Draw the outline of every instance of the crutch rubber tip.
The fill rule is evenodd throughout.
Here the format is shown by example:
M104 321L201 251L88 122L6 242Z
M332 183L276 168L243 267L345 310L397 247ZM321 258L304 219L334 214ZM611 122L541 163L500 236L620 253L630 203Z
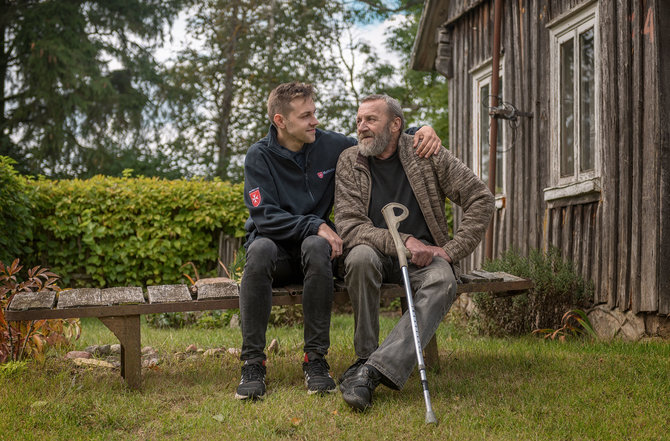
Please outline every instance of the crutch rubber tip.
M428 411L426 414L425 424L433 424L438 425L438 422L433 411Z

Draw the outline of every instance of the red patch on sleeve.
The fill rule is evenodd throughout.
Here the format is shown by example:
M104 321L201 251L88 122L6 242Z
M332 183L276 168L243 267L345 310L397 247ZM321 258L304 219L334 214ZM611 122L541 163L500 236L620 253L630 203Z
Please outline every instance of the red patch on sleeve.
M262 200L259 187L249 192L249 194L251 201L252 205L255 207L259 206Z

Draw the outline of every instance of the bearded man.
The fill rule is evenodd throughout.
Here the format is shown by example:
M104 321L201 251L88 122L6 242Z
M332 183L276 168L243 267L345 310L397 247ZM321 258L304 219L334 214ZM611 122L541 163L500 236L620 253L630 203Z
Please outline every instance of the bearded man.
M412 138L402 133L405 118L398 101L385 95L372 95L363 99L357 114L358 145L347 149L339 158L336 174L335 207L335 224L343 243L345 259L345 280L354 311L355 324L354 345L358 360L340 377L340 388L344 401L356 410L365 410L371 405L373 392L380 383L397 390L401 389L414 368L416 360L410 316L406 313L379 347L379 320L380 290L382 283L403 283L395 246L381 212L382 207L391 202L401 203L409 209L409 215L399 226L399 233L406 247L412 254L408 270L413 292L420 339L424 345L430 340L456 297L457 287L457 272L455 263L472 252L480 242L494 210L494 199L487 187L473 172L446 149L429 158L420 158L411 153ZM445 202L447 198L464 209L458 231L450 239L445 212Z

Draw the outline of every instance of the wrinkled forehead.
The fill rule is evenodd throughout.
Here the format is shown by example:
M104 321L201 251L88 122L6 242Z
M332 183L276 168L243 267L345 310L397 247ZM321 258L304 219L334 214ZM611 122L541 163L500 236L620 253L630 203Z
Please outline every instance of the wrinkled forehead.
M358 110L357 117L362 118L371 116L375 116L379 118L388 117L388 111L387 104L382 100L374 100L372 101L368 101L361 103Z

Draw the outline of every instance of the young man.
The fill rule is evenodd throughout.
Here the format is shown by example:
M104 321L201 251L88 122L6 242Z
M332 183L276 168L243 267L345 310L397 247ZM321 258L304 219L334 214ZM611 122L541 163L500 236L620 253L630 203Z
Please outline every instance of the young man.
M379 347L379 320L380 288L383 282L403 283L395 246L381 212L383 206L393 201L408 207L409 217L399 224L399 233L406 247L412 255L408 270L414 295L414 301L421 343L426 344L431 338L456 297L457 279L452 264L472 252L482 238L494 210L494 199L484 183L446 149L431 158L420 158L412 153L412 138L402 133L404 122L402 110L397 100L384 95L373 95L363 99L357 114L358 146L350 148L342 154L337 165L335 203L335 223L342 238L345 250L345 280L354 310L355 323L354 344L358 360L340 377L340 387L344 401L356 410L365 410L371 405L373 392L380 383L394 389L401 389L416 365L416 356L409 314L404 315ZM449 238L445 210L445 197L464 209L461 223L453 238Z
M329 347L329 332L333 290L333 274L332 261L342 254L342 241L329 219L334 199L334 172L340 152L357 143L355 139L333 132L317 129L318 121L315 115L314 91L311 85L293 82L280 85L271 92L267 105L271 126L267 136L249 148L245 161L245 202L251 214L245 225L247 231L246 260L240 294L240 310L243 341L241 357L243 363L241 380L236 391L237 399L258 398L265 396L265 356L266 332L271 308L272 286L295 282L303 284L304 354L303 370L308 393L324 393L337 390L325 358ZM417 153L429 156L440 148L440 140L431 128L423 127L416 133L415 146L421 142Z

